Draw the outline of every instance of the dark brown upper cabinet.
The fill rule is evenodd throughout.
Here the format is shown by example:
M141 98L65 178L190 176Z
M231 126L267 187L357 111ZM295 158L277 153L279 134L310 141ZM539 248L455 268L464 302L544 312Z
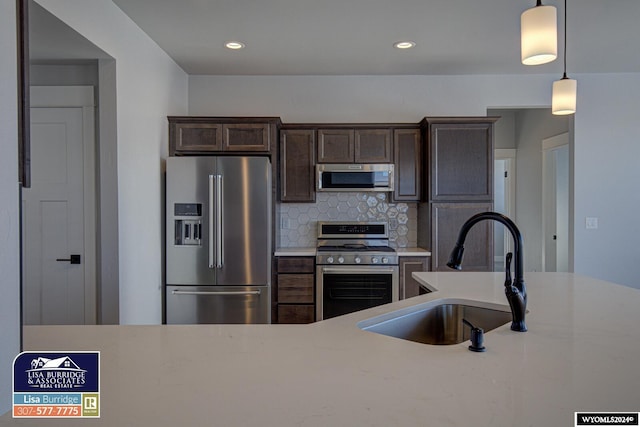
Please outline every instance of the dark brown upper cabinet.
M421 194L421 153L420 130L417 128L413 129L395 129L393 133L394 147L394 170L395 175L394 186L394 191L391 196L393 201L419 201Z
M318 136L318 163L393 163L392 135L391 129L386 128L374 129L342 129L327 128L317 130Z
M493 128L497 117L488 117L470 118L462 117L460 118L425 118L421 123L427 143L427 149L425 155L425 165L429 165L429 174L424 174L425 180L426 200L431 201L493 201L493 161L494 157Z
M280 133L280 200L283 202L315 202L315 157L316 149L315 130L311 129L282 129Z
M169 155L183 155L221 153L271 153L271 141L276 138L280 123L280 118L242 118L220 117L169 117Z
M356 129L354 143L355 147L354 152L354 159L355 163L393 163L392 134L391 129Z
M223 144L222 141L222 124L192 123L176 123L171 126L172 130L171 134L175 143L175 151L180 152L222 151Z
M226 151L259 151L268 152L270 149L270 141L269 128L271 126L267 123L238 123L236 124L223 124L223 149Z
M318 129L318 163L353 163L354 159L354 143L355 133L353 129Z

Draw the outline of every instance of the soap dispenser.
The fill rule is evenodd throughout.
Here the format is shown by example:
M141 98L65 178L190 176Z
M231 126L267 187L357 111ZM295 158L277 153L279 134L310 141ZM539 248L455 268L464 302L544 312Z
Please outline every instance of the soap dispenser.
M472 344L468 347L470 351L479 352L484 352L487 350L484 346L484 330L476 327L464 318L462 320L463 323L471 328L471 335L470 339Z

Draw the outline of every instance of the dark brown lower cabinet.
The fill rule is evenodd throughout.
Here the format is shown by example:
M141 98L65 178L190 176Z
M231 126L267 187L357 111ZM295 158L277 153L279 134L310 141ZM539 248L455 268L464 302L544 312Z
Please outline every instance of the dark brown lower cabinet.
M412 272L418 272L429 271L429 257L407 256L399 256L399 280L400 284L399 295L400 300L413 297L423 294L420 291L421 288L419 283L412 277Z
M311 323L315 321L315 257L278 257L276 264L277 273L275 286L276 290L277 319L275 323L284 324L298 324Z
M449 203L431 203L431 235L432 271L452 271L446 265L450 254L455 245L461 226L472 216L478 213L491 211L494 205L488 202L478 203L464 203L453 202ZM473 226L466 238L464 246L464 254L462 266L464 271L493 271L493 223L489 221L481 221Z

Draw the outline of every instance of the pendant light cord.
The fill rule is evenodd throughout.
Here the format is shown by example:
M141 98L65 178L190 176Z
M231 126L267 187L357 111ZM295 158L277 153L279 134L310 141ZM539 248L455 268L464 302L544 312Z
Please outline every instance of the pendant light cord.
M568 78L566 73L567 63L567 0L564 0L564 53L563 51L564 57L564 62L563 79L567 79Z

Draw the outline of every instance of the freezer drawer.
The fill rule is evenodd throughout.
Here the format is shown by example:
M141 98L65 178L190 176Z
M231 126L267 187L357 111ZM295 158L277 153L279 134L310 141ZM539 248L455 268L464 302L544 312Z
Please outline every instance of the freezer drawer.
M166 286L166 324L264 324L271 323L270 294L270 286Z

